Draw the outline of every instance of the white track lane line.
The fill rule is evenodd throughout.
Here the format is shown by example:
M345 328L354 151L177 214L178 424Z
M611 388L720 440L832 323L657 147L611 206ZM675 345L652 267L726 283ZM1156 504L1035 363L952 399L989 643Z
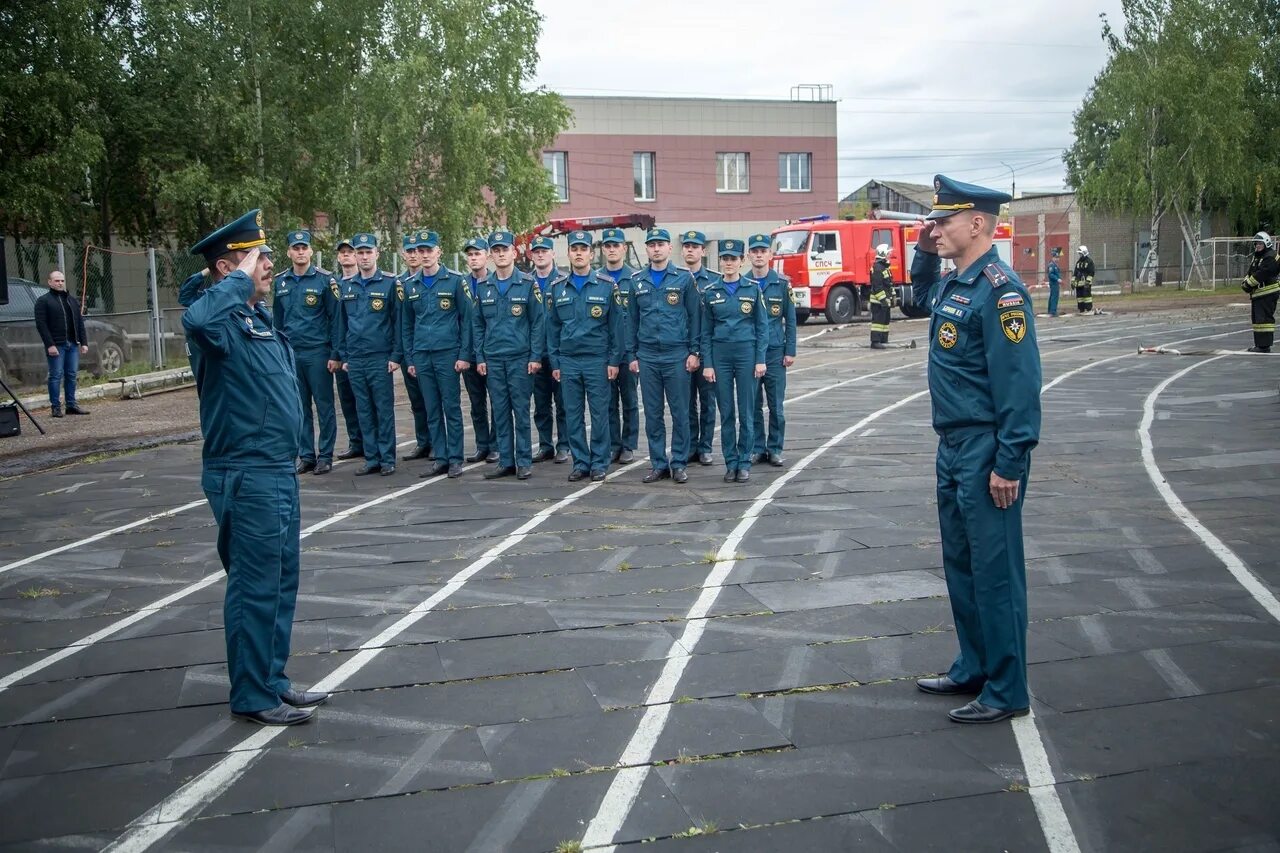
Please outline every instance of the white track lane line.
M284 727L268 727L245 739L228 751L228 755L131 823L129 829L105 851L142 851L161 841L238 780L258 758L267 745L284 731ZM387 644L422 619L440 603L464 586L467 580L525 537L549 516L599 487L600 483L592 483L539 512L448 581L440 590L417 605L398 621L361 646L356 654L311 689L325 691L335 690L375 658ZM916 361L835 383L788 400L794 402L821 392L913 366L918 367L923 363ZM610 480L648 462L644 458L609 473ZM320 523L326 526L335 522L334 518ZM394 493L382 499L386 501L401 493ZM429 484L438 477L417 486Z
M717 554L717 563L704 583L702 592L686 617L689 622L645 700L646 711L618 761L621 766L581 841L584 848L612 847L613 838L624 823L646 779L653 750L671 710L671 699L705 626L705 617L734 565L737 546L762 511L787 481L828 449L876 419L928 393L927 388L876 411L825 442L771 484L748 509ZM1079 847L1058 795L1052 770L1032 713L1014 720L1015 739L1024 762L1033 802L1051 853L1079 853ZM1069 378L1099 365L1135 355L1127 354L1089 363L1061 375L1042 387L1041 394ZM1107 339L1057 350L1051 355L1114 342L1134 335Z
M1154 486L1175 517L1200 538L1208 550L1221 561L1232 575L1275 620L1280 621L1280 601L1262 580L1256 576L1234 552L1212 532L1206 528L1178 497L1162 474L1154 456L1154 446L1150 431L1155 415L1155 405L1161 393L1170 385L1189 372L1227 356L1218 356L1191 365L1167 378L1153 389L1144 402L1142 421L1138 429L1143 465Z

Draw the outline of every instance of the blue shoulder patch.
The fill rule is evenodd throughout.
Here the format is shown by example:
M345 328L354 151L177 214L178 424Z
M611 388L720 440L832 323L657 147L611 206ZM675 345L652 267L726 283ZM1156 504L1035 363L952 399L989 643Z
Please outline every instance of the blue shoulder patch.
M990 282L993 288L997 288L1009 282L1010 280L1007 274L1001 268L999 264L994 262L984 267L984 273Z

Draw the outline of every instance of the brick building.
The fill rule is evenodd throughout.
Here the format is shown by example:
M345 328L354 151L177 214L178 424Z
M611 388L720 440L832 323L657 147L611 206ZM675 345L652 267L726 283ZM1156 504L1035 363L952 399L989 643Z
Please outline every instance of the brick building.
M832 101L794 101L626 97L565 97L574 115L572 125L543 152L543 163L561 199L551 218L594 216L633 212L649 213L674 233L693 228L705 231L711 240L773 229L786 220L813 214L837 214L836 102Z

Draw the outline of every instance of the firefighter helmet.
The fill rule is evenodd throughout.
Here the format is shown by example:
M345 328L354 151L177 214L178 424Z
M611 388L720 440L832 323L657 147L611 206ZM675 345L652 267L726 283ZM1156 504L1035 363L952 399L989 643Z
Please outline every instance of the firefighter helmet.
M889 257L890 249L889 245L883 243L876 246L876 258L885 259Z
M1088 256L1089 252L1087 245L1080 245L1078 249L1078 253L1082 256Z
M1260 231L1254 235L1253 242L1263 244L1264 250L1274 248L1274 238L1265 231Z

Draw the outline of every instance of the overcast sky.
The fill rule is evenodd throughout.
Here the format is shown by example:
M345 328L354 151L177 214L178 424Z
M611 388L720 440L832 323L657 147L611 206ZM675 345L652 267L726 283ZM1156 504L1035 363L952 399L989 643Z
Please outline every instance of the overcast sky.
M1062 151L1071 141L1071 114L1105 61L1099 12L1121 26L1120 0L1016 0L1009 2L870 3L863 0L789 0L769 4L726 0L583 3L579 0L535 0L544 18L537 83L567 95L637 95L788 98L793 84L832 83L838 106L839 187L842 197L872 178L930 183L936 171L973 182L1009 187L1014 170L1019 191L1063 187Z

